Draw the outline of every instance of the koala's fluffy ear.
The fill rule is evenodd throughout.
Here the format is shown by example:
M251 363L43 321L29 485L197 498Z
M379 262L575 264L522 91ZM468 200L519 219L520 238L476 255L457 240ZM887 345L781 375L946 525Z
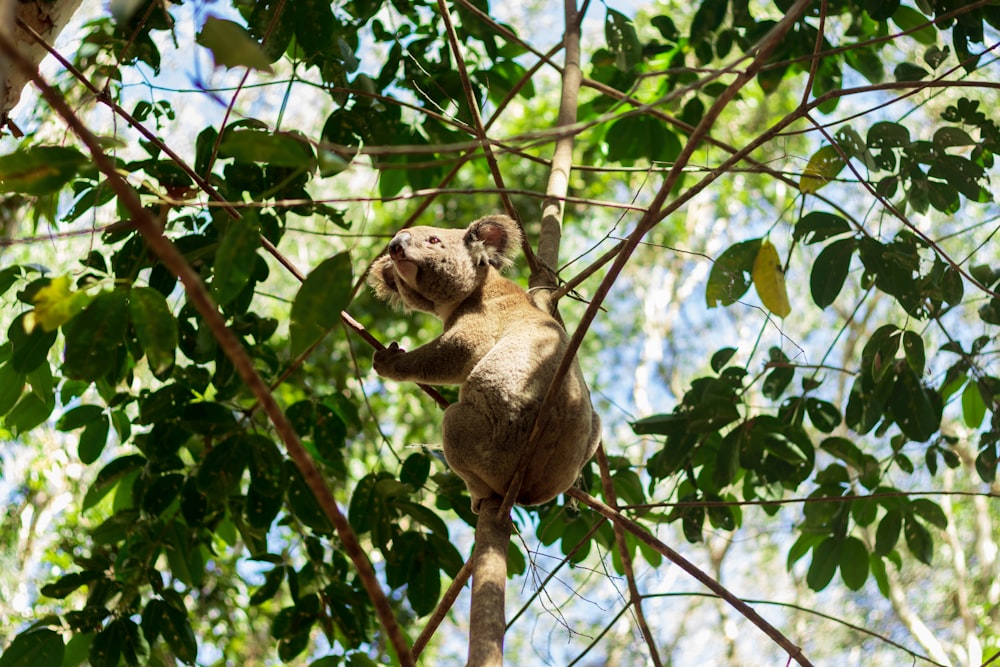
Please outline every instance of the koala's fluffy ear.
M396 283L396 275L389 256L383 255L373 263L367 276L367 282L373 289L377 298L388 302L395 307L403 307L404 303Z
M504 215L490 215L475 221L467 229L464 241L475 264L480 265L488 263L501 270L509 267L512 263L512 259L521 245L522 235L519 227L514 220Z

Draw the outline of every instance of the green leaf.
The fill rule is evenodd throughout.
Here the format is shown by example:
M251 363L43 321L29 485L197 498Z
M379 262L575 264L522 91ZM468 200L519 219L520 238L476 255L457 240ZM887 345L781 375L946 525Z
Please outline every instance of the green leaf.
M58 331L46 331L41 327L35 327L30 333L25 329L27 313L15 317L8 329L8 336L12 349L10 363L12 369L21 373L27 373L37 368L47 360L49 351L56 339Z
M824 248L814 262L810 277L810 288L812 297L817 306L824 309L834 302L842 289L849 271L851 259L857 246L857 241L853 238L848 238L831 243Z
M762 240L758 238L735 244L724 251L715 262L710 271L706 291L706 302L709 309L719 305L728 306L734 303L744 295L752 284L751 274Z
M919 376L923 374L926 360L923 339L915 332L907 330L903 332L901 340L903 350L906 361L914 373Z
M886 556L894 549L900 535L902 524L902 513L897 510L893 510L886 513L880 522L876 532L875 548L874 552L880 556Z
M807 572L806 582L811 589L818 592L824 589L831 581L840 563L843 544L840 540L834 537L829 537L812 549L812 559Z
M642 60L642 47L631 19L616 10L606 8L605 35L609 50L614 54L616 67L623 72L631 69Z
M348 253L339 253L323 262L310 273L301 286L292 304L290 328L291 346L291 354L293 358L302 353L340 321L340 313L347 306L352 285L352 269Z
M424 542L423 549L413 555L412 569L408 578L407 597L415 613L419 616L424 616L434 611L440 596L440 571L436 553Z
M113 367L119 346L123 345L126 328L126 300L125 293L118 290L99 294L83 312L63 328L66 342L63 370L67 377L88 381L95 381L107 374Z
M271 166L285 167L311 171L315 166L315 158L311 148L302 137L295 134L281 133L273 134L255 129L232 129L225 132L219 151L220 156L224 158L232 158L241 163L262 163Z
M858 72L872 84L879 84L883 82L885 78L885 71L882 59L874 48L853 45L844 54L846 64Z
M287 479L284 473L284 459L278 447L269 439L260 435L249 435L244 437L251 453L249 465L252 487L259 493L267 497L276 498L280 497L286 489Z
M892 324L888 324L880 327L875 331L863 349L862 356L862 372L867 374L874 382L879 382L889 374L895 367L895 358L900 344L899 328Z
M908 32L910 36L925 45L934 45L937 41L937 29L932 21L916 10L904 5L899 5L891 16L891 20L902 30Z
M737 349L733 347L726 347L715 352L712 357L710 363L712 370L717 373L721 371L737 352Z
M819 211L814 211L804 216L796 223L793 233L793 239L808 244L818 243L832 237L851 232L850 224L842 217L835 214Z
M410 455L404 462L400 472L400 481L411 486L415 489L420 489L424 484L429 476L430 468L430 458L421 452L417 452Z
M14 192L29 195L43 195L57 191L74 178L79 168L88 162L85 156L75 149L55 146L37 146L26 150L20 150L8 155L0 156L0 192Z
M643 115L630 115L615 121L608 130L605 139L608 146L608 160L622 163L628 165L641 158L647 158L650 162L671 164L676 160L682 148L680 141L667 127L662 121L651 116Z
M927 565L931 564L933 557L933 539L927 529L912 516L907 516L903 530L907 546L911 553L921 562Z
M902 431L908 438L920 442L928 440L940 428L942 415L942 401L935 390L924 385L910 367L906 366L900 371L889 402L896 421Z
M286 461L286 473L289 479L287 496L290 507L296 518L319 534L330 534L333 530L332 524L317 500L311 489L306 483L297 467L291 461Z
M42 628L27 631L17 635L0 657L0 667L60 667L64 658L65 646L60 635L56 632L47 628Z
M842 579L849 589L857 591L861 589L867 579L869 571L869 554L863 542L856 537L847 537L842 546L839 565Z
M369 474L359 480L352 495L348 510L348 520L354 530L360 535L369 532L372 527L376 484L380 476L375 474Z
M56 429L65 432L77 429L87 425L99 419L104 412L104 409L96 405L80 405L65 412L56 423Z
M313 438L316 449L321 456L324 462L336 465L343 457L344 449L346 441L347 429L346 425L337 413L329 407L321 403L315 406L315 422L313 426Z
M929 72L925 68L912 63L904 62L897 65L894 71L894 77L897 82L912 82L919 81L929 76Z
M258 257L256 251L260 244L260 236L256 225L246 217L234 221L228 226L216 253L211 289L213 296L220 305L226 305L243 290L253 273Z
M164 638L177 658L186 664L194 665L197 657L197 642L185 610L178 609L172 605L164 605L162 633Z
M153 516L160 516L178 497L186 479L184 475L177 473L172 473L158 476L144 488L142 499L142 508L144 512Z
M209 49L212 53L216 66L233 67L246 67L271 73L270 60L259 45L243 27L232 21L209 16L206 20L196 39L197 43Z
M449 533L446 523L442 520L440 516L432 510L416 503L397 499L392 502L393 506L406 513L418 523L444 539L448 539Z
M820 431L824 433L831 433L841 422L841 416L840 412L836 406L829 402L810 397L806 399L806 411L815 427Z
M149 646L138 625L132 619L123 619L124 629L124 639L122 651L126 664L130 667L137 667L140 665L147 665L149 654Z
M910 138L908 129L904 126L897 123L882 121L873 125L869 130L867 138L868 147L872 149L879 148L884 149L891 148L904 147L910 145Z
M0 366L0 417L8 413L18 401L25 386L25 374L12 368L12 363L8 363Z
M123 620L114 620L96 635L90 649L89 656L92 667L117 667L120 659L125 641L125 628Z
M286 567L282 565L278 565L267 573L264 584L251 595L249 602L251 606L256 606L273 598L277 593L285 578Z
M121 457L110 462L99 472L95 480L85 495L81 509L86 510L92 507L111 491L123 478L145 465L146 460L143 456L136 454Z
M63 599L81 587L103 578L103 573L97 571L89 570L87 571L75 572L65 575L55 582L46 585L41 588L41 592L44 596L57 599Z
M868 14L873 20L881 22L890 18L899 6L901 0L867 0L864 4L865 9Z
M154 288L134 287L129 294L129 309L131 321L137 337L142 346L151 370L156 377L163 378L168 375L174 364L175 353L178 343L178 327L164 296Z
M761 388L762 394L766 397L773 400L778 398L787 388L790 383L794 378L795 368L790 366L779 366L772 369L764 379Z
M6 426L16 434L26 433L46 421L54 408L54 402L45 402L36 393L27 393L22 395L18 401L5 417Z
M91 300L92 296L83 290L75 291L71 290L71 280L69 276L59 276L52 279L48 284L37 291L31 298L35 308L31 315L32 326L39 326L46 331L54 331L78 314Z
M982 423L985 416L987 407L980 391L978 384L974 380L968 381L962 394L961 402L964 422L970 429L978 429Z
M918 515L927 522L942 530L946 529L948 525L948 520L946 515L938 504L926 498L917 498L910 503L910 507L914 514Z
M940 156L932 165L928 173L928 177L942 179L971 201L977 202L990 201L989 191L985 192L982 184L986 182L986 173L983 167L964 157L949 154Z
M973 146L977 143L966 131L958 127L946 126L938 129L935 133L933 138L933 142L936 147L944 149L956 146Z
M330 49L330 45L336 43L340 46L338 55L344 60L348 58L353 58L353 54L342 38L337 34L345 29L339 25L329 3L315 0L298 1L289 7L289 11L294 11L295 35L296 42L309 57L319 56ZM356 62L352 66L345 62L344 67L352 72L357 67Z
M106 444L110 428L110 420L107 416L103 415L101 417L85 426L83 431L80 436L78 448L78 454L81 462L88 465L98 459Z
M223 500L231 493L236 491L249 457L245 440L242 436L237 435L228 438L217 444L206 454L198 471L197 478L198 490L210 499Z

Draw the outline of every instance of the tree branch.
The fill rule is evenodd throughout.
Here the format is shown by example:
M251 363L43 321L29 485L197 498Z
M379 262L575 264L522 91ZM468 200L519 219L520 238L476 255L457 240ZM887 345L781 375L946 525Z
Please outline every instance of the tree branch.
M460 592L473 573L474 558L470 556L443 595L437 606L413 644L412 650L415 660L420 655L453 605Z
M503 641L506 628L505 617L505 596L507 565L507 555L512 528L509 516L498 511L503 501L499 496L491 496L483 501L478 518L475 532L476 542L473 553L472 597L470 607L469 648L467 667L500 667L503 663Z
M545 198L542 207L541 225L538 246L538 254L543 271L531 275L530 287L555 287L557 283L555 271L559 264L559 252L562 226L564 219L564 203L568 192L575 135L569 132L559 134L554 146ZM555 129L568 128L576 124L579 94L582 78L580 63L580 23L575 0L564 0L564 66L562 71L560 103ZM555 302L551 300L551 292L543 289L533 293L533 300L545 311L553 311Z

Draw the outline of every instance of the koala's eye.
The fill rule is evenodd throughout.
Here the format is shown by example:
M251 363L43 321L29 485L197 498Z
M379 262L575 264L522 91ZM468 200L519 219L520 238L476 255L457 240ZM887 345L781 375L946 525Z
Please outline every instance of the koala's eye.
M428 242L432 244L438 244L440 243L440 239L435 236L431 236L428 238Z

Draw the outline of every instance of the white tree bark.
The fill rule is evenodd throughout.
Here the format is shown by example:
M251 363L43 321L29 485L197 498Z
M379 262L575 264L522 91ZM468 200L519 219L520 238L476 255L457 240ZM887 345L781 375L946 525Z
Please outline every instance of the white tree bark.
M31 33L33 31L50 44L54 42L81 4L83 0L54 0L50 2L42 0L0 0L0 34L13 43L18 50L36 67L47 53L43 45L37 41ZM27 76L24 71L12 68L9 60L0 54L0 130L7 126L9 112L17 105L27 81Z

